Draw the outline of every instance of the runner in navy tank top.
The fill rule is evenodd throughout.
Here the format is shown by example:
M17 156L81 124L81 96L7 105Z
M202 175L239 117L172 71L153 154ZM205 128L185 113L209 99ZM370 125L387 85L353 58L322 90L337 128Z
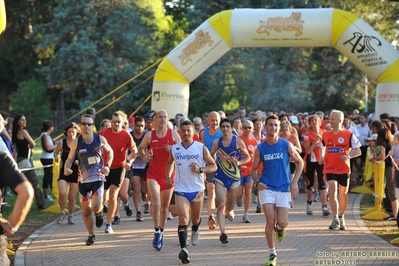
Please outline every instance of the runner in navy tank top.
M96 227L100 229L103 224L103 217L102 213L104 185L103 184L104 176L108 176L113 158L113 152L111 148L104 137L92 132L92 128L94 124L91 115L86 114L81 117L80 125L81 135L70 143L70 152L64 166L64 175L67 176L73 174L72 165L75 160L75 156L78 155L79 161L79 167L81 174L78 186L79 187L80 199L82 210L83 219L89 234L86 245L93 245L95 241L93 226L92 210L95 214L96 218ZM107 161L105 166L102 159L102 152L104 149L107 153Z
M218 139L214 141L211 154L218 159L216 161L218 168L217 172L215 174L215 185L216 199L218 203L217 212L217 218L220 229L220 241L224 244L228 243L227 239L227 235L225 232L225 220L226 216L232 222L234 218L234 211L233 211L236 199L237 189L240 183L240 170L239 166L250 161L250 157L246 147L243 141L232 134L233 125L231 120L226 118L221 120L220 124L221 130L223 134L222 138ZM238 159L242 156L241 160Z

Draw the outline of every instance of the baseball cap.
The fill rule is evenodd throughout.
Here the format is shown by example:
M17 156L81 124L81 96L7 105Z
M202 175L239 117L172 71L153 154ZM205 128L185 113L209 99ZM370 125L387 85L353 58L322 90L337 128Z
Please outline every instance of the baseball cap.
M371 141L374 140L377 140L378 136L378 134L374 134L372 135L365 140Z
M153 118L153 114L146 114L144 117L145 120L148 120Z
M128 120L129 124L133 124L135 120L134 117L133 118L132 116L128 118Z
M298 118L297 117L293 115L294 116L290 116L290 121L294 124L299 124Z

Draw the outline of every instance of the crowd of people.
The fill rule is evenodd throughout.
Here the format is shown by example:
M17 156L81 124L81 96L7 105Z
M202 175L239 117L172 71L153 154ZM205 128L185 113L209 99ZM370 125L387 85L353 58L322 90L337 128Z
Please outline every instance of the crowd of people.
M95 111L92 107L81 117L79 123L72 122L65 128L63 141L54 142L51 137L55 124L48 120L43 121L40 139L42 152L41 161L44 168L42 191L32 161L32 149L36 146L26 127L26 117L22 114L11 118L4 112L0 113L6 127L1 130L0 149L9 151L33 188L37 208L46 209L46 201L54 201L48 190L52 187L53 158L61 167L58 183L60 212L58 223L62 224L67 216L67 224L74 224L75 194L79 194L83 217L88 233L86 245L93 245L95 241L93 211L97 228L101 228L105 222L104 233L113 233L115 226L120 223L119 204L120 200L128 218L134 214L129 202L130 191L138 223L144 220L143 213L151 213L154 229L153 247L158 251L162 250L165 226L171 215L178 216L178 236L180 247L178 257L184 264L190 262L187 246L188 229L191 223L191 244L196 247L200 238L201 211L205 198L207 214L206 221L209 230L220 229L219 241L223 244L229 243L226 227L226 220L233 221L235 217L234 208L244 206L243 223L251 223L249 209L251 201L259 203L255 211L265 213L265 235L270 255L266 265L276 265L277 257L275 241L282 242L285 237L289 210L298 194L300 180L304 180L306 196L306 215L314 215L313 202L320 201L322 206L320 214L324 216L332 215L332 221L328 228L346 230L345 215L348 190L362 180L367 152L371 150L373 161L384 161L387 202L383 203L385 210L391 213L391 219L397 219L398 208L399 176L396 166L399 162L399 147L398 118L383 113L378 120L371 114L361 114L356 110L349 114L336 110L294 113L293 109L276 113L272 110L247 112L243 106L235 112L211 111L190 120L179 113L171 119L166 110L150 111L143 116L129 117L122 111L115 111L110 118L102 120L98 131L95 126Z

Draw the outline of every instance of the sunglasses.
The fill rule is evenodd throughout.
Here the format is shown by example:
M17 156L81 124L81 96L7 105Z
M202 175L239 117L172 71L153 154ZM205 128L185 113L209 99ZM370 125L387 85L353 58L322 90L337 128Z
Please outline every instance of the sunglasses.
M94 123L82 122L80 123L84 126L92 126L93 124Z
M243 127L243 129L252 129L252 127Z

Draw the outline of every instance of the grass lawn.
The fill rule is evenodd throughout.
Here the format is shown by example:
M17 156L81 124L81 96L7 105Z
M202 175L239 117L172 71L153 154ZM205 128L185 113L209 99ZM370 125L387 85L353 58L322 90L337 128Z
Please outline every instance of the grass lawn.
M381 221L377 221L367 220L363 219L364 224L368 227L369 230L381 238L389 243L390 241L394 239L399 238L399 230L397 226L396 220L392 221L383 220ZM364 195L361 201L360 206L360 211L363 211L368 209L374 207L374 196L372 195ZM399 243L394 245L399 247Z

